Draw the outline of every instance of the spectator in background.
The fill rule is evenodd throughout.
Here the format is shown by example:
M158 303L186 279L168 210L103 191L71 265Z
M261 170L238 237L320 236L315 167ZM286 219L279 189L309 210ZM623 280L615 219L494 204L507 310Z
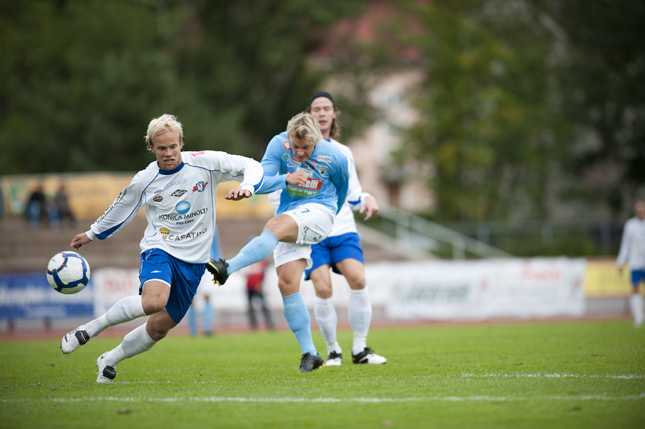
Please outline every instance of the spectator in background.
M208 290L214 288L210 280L210 275L206 275L201 282L194 300L187 313L188 317L191 336L197 336L199 332L198 329L198 314L201 313L202 319L202 328L203 332L207 337L213 334L214 307L211 301L212 291ZM218 259L222 257L222 254L217 227L215 227L209 255L209 259ZM204 294L199 292L205 290Z
M2 180L0 176L0 218L1 220L4 216L5 211L4 208L4 198L2 188Z
M618 269L621 274L625 264L629 265L631 272L632 293L629 300L630 309L632 313L636 327L642 326L644 320L643 307L643 298L639 290L640 283L645 281L645 199L635 201L634 209L636 216L626 221L623 232L619 254L617 260Z
M249 266L246 271L246 284L248 303L248 313L251 329L256 331L258 328L258 323L255 311L255 302L259 303L262 311L267 329L273 330L273 326L270 314L263 293L263 284L268 263L267 259L264 259Z
M32 228L37 228L42 220L48 218L47 203L44 192L44 188L42 184L38 184L30 195L26 204L24 214Z
M54 197L54 202L52 210L55 212L56 221L61 223L68 219L70 226L74 227L76 219L74 214L69 203L69 198L67 193L65 184L62 182Z

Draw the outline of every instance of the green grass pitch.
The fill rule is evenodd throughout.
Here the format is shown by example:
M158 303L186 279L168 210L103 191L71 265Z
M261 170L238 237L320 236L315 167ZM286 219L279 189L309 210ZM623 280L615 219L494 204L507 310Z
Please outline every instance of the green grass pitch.
M351 365L351 330L340 330L338 339L345 352L345 365L303 374L297 372L300 355L296 340L290 332L223 334L212 337L169 336L150 351L118 364L116 382L110 385L96 384L95 360L101 353L116 346L122 339L106 332L70 355L63 355L58 347L59 339L0 342L0 428L99 428L103 427L148 428L586 428L645 428L645 328L636 329L627 321L530 324L372 328L368 342L389 360L384 366ZM326 350L319 333L313 332L318 351Z

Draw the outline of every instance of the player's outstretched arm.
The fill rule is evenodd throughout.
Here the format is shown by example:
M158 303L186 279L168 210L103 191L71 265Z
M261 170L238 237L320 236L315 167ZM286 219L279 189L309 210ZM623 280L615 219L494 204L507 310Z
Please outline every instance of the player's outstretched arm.
M229 191L225 197L226 200L230 200L237 201L241 200L245 198L249 198L253 195L252 194L249 190L238 188Z
M71 243L71 247L75 248L77 250L83 245L89 243L91 240L85 232L77 234L72 240Z

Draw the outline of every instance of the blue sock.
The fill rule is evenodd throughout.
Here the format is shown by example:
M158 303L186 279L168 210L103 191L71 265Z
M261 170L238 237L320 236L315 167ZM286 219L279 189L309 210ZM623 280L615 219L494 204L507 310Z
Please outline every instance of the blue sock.
M195 309L191 306L188 310L189 325L190 333L193 336L197 336L198 334L197 322L196 317L197 317L195 313L196 313Z
M263 231L261 235L254 238L245 246L240 251L236 256L231 259L226 261L229 265L226 272L230 275L230 274L237 271L242 268L257 262L261 261L270 255L273 250L277 245L278 241L272 233L268 231Z
M290 328L295 335L302 349L302 354L309 353L313 355L318 354L313 342L311 330L310 316L299 291L295 294L283 297L283 313L287 321Z

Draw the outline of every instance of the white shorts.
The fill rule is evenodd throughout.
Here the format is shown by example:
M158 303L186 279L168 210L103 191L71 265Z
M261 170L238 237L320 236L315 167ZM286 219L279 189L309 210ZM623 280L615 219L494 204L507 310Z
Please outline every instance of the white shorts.
M315 203L309 203L300 206L296 209L284 212L295 220L298 226L298 234L297 241L293 243L279 242L273 252L274 263L276 267L295 260L304 259L308 260L306 270L312 266L311 253L311 244L315 244L325 239L332 230L335 218L334 214L325 206Z

